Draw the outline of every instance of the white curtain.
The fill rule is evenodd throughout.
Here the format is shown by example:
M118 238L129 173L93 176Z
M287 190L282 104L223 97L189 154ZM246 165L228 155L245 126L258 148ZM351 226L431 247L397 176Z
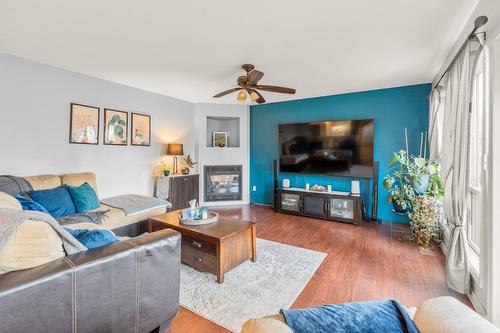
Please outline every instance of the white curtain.
M435 161L440 160L441 155L442 143L442 130L444 111L444 105L442 102L443 95L442 97L442 86L439 86L435 89L433 89L430 95L430 108L429 117L428 140L430 150L429 159Z
M448 254L445 269L448 287L465 294L470 293L470 274L467 239L464 225L466 221L470 198L469 183L469 146L471 102L473 75L482 46L478 39L469 42L443 80L443 91L435 90L431 94L430 127L430 150L433 158L441 161L441 177L445 191L444 208L450 229L450 238L447 245ZM443 113L442 124L439 124L439 114L440 106Z

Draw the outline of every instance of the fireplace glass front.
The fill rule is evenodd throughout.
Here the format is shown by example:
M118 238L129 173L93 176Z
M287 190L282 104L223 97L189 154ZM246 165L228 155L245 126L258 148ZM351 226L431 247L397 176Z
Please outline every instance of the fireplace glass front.
M219 166L205 166L204 170L205 188L205 202L222 201L230 201L241 200L241 193L242 170L241 166L236 166L223 165Z

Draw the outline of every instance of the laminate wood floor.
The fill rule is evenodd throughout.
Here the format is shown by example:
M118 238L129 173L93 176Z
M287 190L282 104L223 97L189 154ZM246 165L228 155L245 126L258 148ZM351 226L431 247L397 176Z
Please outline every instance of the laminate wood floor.
M251 205L213 208L222 215L257 222L257 237L296 246L324 252L328 254L303 291L293 304L292 308L301 308L323 304L382 299L395 299L407 306L417 306L427 298L446 295L451 295L472 307L467 297L456 293L446 287L444 273L444 255L437 248L431 255L421 252L420 248L407 241L401 240L407 231L407 227L399 224L384 223L377 225L366 223L360 226L276 213L270 207ZM229 331L181 307L179 312L173 321L169 333L212 333Z

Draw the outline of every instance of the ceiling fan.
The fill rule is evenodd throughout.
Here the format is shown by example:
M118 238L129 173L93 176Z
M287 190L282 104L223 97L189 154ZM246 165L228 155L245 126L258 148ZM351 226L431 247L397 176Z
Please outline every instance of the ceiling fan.
M296 90L295 89L277 86L265 85L259 85L258 82L264 75L264 73L255 69L254 65L250 64L242 64L242 69L246 71L246 75L239 76L237 80L237 85L240 86L219 93L213 96L215 99L229 94L238 91L237 101L243 102L247 99L247 93L250 97L251 101L260 104L265 103L264 97L260 94L258 90L288 94L295 94Z

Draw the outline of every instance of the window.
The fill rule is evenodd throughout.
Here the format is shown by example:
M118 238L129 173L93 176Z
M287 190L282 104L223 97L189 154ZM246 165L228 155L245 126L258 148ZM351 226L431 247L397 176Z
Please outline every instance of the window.
M487 152L488 124L486 86L484 51L479 59L473 82L471 102L472 105L470 119L469 158L470 167L469 182L470 200L466 224L467 237L470 248L473 250L472 266L479 274L479 260L481 245L481 231L483 227L484 220L486 188L487 164Z

